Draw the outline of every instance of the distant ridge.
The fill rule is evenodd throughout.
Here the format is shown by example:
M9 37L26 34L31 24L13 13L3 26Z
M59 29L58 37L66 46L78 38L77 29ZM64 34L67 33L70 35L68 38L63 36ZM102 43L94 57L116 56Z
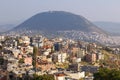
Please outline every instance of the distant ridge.
M96 25L100 28L104 30L113 34L120 35L120 23L118 22L110 22L102 21L98 21L93 23Z
M14 28L16 26L13 24L3 24L5 25L0 25L0 33L8 31Z
M25 21L21 24L17 26L13 29L11 30L14 31L20 31L29 30L33 31L34 30L46 32L54 32L59 31L72 30L76 30L86 32L95 32L99 33L106 34L106 32L99 28L95 25L85 18L79 15L74 14L72 13L61 11L50 11L41 13L38 14L33 16L27 20Z

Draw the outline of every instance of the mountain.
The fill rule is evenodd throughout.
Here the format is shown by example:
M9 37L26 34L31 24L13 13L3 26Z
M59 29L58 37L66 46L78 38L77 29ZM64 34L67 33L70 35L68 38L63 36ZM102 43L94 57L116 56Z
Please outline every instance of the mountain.
M112 22L108 22L98 21L93 23L98 26L100 28L104 30L113 34L120 34L120 23Z
M50 11L48 12L39 13L39 14L33 16L16 27L11 31L18 31L31 30L29 31L33 30L32 31L34 30L46 32L52 32L61 31L74 30L86 32L95 32L99 33L106 34L106 32L99 28L95 25L85 18L79 15L74 14L72 13L61 11Z
M5 32L10 30L14 28L16 26L13 24L3 24L5 25L0 25L0 32Z
M7 35L11 35L9 34L16 35L24 35L22 34L32 36L37 34L41 34L42 35L50 38L59 37L70 39L86 41L93 42L98 42L103 44L107 44L114 45L112 44L118 44L118 42L117 40L114 40L114 38L108 35L108 33L95 25L91 22L82 16L74 14L69 12L59 11L48 11L50 12L45 12L37 14L33 16L19 25L14 28L7 33ZM115 42L117 41L117 43Z

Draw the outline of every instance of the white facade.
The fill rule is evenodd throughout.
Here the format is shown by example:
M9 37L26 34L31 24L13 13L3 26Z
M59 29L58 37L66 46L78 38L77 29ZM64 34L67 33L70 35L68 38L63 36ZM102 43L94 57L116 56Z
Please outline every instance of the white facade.
M98 56L98 60L103 60L104 59L104 55L102 53L98 53L97 56Z
M67 56L67 54L65 53L62 53L58 54L58 61L59 63L64 62L65 62L65 60Z
M77 58L76 61L77 63L81 62L81 58Z
M47 56L48 54L49 56L49 52L47 51L46 50L43 54Z
M60 75L62 76L55 76L55 80L65 80L66 75L65 77L65 75Z
M27 52L32 53L33 53L33 47L29 46L27 48Z
M4 36L0 36L0 40L2 41L6 38Z
M22 36L23 43L30 44L30 38L27 36Z
M65 77L63 76L61 76L56 79L58 80L65 80Z
M14 55L14 57L16 57L17 58L19 53L21 53L21 51L17 49L13 49L12 51Z
M84 72L80 72L74 73L67 72L65 73L71 77L69 78L77 79L78 80L85 77L85 72L83 71Z

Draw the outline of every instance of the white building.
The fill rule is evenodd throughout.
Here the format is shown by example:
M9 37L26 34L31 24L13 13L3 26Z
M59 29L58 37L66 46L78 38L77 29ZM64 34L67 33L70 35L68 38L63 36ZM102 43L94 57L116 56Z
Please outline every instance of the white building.
M0 36L0 41L4 41L5 39L5 37L4 36Z
M15 58L17 58L19 53L21 53L21 51L17 49L13 49L12 51L14 55Z
M30 38L27 36L23 36L21 37L23 41L23 43L30 44Z
M54 77L55 79L56 80L67 80L65 78L67 75L63 73L55 73Z
M69 72L65 72L65 74L66 74L71 78L79 80L80 79L85 77L85 72L84 71L82 72L73 73Z
M81 62L81 58L77 58L76 61L77 63Z
M103 60L104 58L104 54L100 53L97 53L97 59L99 60Z
M64 63L67 57L67 54L65 53L61 53L59 54L58 55L58 61L59 63L63 62Z

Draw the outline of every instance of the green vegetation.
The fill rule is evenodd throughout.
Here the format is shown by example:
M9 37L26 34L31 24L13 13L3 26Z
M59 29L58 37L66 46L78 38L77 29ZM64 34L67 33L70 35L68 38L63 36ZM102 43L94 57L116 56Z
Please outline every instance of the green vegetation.
M82 78L80 79L78 80L85 80Z
M24 58L21 58L19 61L19 63L24 63Z
M32 64L35 68L36 62L36 57L38 52L38 48L36 47L34 47L33 52L33 60Z
M0 65L3 65L4 60L3 57L0 57Z
M36 56L38 52L38 48L36 47L34 47L33 52L33 56Z
M39 75L34 75L34 80L55 80L53 75L43 75L37 76Z
M105 68L102 68L98 71L100 72L95 73L94 76L94 80L120 80L120 70L111 69L113 70Z
M118 66L120 66L119 62L120 60L119 55L115 54L113 54L105 50L100 51L104 54L104 60L100 60L99 63L99 65L103 67L103 66L113 69L120 69L120 67Z

